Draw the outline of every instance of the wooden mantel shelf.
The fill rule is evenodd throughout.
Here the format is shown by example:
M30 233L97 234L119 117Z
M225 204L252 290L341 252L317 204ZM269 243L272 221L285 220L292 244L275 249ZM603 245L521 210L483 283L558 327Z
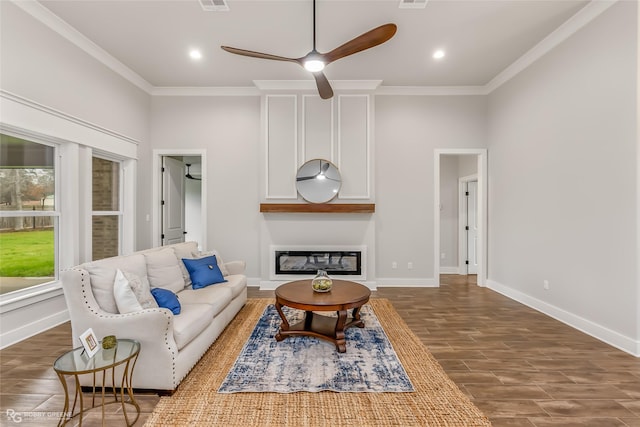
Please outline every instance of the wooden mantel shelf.
M375 213L375 204L366 204L362 203L352 204L343 204L333 203L329 204L293 203L289 204L277 203L260 203L260 213Z

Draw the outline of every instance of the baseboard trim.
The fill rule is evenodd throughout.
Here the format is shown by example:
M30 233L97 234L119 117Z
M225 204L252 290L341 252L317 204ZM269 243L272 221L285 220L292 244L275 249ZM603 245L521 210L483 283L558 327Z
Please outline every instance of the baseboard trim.
M530 296L510 287L489 279L485 282L488 288L538 311L608 344L634 356L640 357L640 342L582 317Z
M440 274L459 274L459 269L456 265L455 267L453 266L448 267L446 266L440 266Z
M47 330L64 323L70 320L69 313L67 309L53 314L17 328L9 331L3 331L0 335L0 349L2 349L39 334Z
M377 283L378 287L439 287L439 282L434 278L416 278L412 279L404 278L383 278L381 279L377 279Z
M292 280L279 281L275 281L265 280L259 282L259 290L275 290L279 286L283 284L291 281ZM377 288L377 281L368 281L352 280L362 284L368 287L370 290L375 291ZM257 285L252 285L255 286Z

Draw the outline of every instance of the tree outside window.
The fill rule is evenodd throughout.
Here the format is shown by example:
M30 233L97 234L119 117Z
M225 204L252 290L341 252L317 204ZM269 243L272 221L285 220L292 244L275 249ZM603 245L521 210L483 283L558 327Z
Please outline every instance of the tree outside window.
M56 230L59 214L57 210L55 198L56 192L55 147L26 140L8 135L0 134L0 293L5 293L52 281L56 278Z

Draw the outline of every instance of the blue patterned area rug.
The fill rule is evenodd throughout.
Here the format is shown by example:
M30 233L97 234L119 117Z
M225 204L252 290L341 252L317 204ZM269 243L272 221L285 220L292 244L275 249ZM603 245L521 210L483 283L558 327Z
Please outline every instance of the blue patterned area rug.
M352 327L345 330L347 353L338 353L333 343L313 337L297 336L289 337L279 342L274 339L282 320L272 303L266 308L232 368L220 386L218 393L261 392L274 392L279 393L332 391L339 392L413 392L414 388L370 305L362 306L361 316L365 323L365 328ZM305 317L303 311L282 307L291 325Z

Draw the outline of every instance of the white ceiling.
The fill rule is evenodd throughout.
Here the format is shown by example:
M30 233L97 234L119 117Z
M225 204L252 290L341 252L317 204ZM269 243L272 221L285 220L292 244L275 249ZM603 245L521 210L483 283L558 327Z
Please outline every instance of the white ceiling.
M222 51L221 45L291 57L302 57L312 48L312 0L228 0L229 12L204 12L198 0L144 0L140 1L92 0L40 0L45 7L155 87L253 87L253 80L311 80L309 74L296 64L243 57ZM400 9L398 0L317 0L317 50L326 52L371 29L388 22L398 24L396 36L384 44L330 64L324 72L330 80L381 80L385 86L483 86L546 37L586 5L589 1L560 0L497 0L430 0L424 9ZM192 61L187 54L191 48L200 48L204 57L199 61ZM438 62L430 57L436 48L446 49L446 57Z

